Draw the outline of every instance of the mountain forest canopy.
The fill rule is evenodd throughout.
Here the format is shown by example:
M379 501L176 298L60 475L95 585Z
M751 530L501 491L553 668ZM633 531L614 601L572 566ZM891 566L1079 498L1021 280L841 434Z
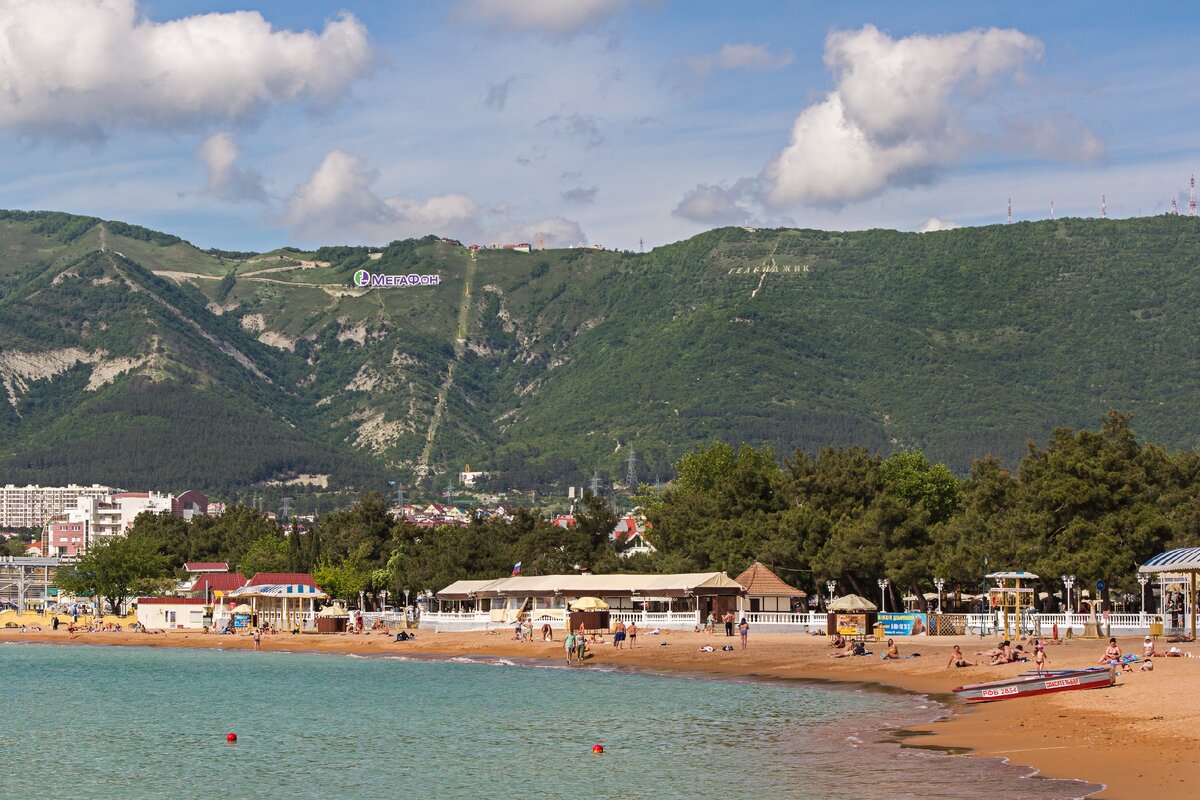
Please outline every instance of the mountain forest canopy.
M0 376L7 402L0 404L0 467L7 481L201 489L227 496L305 475L322 476L335 490L383 489L389 479L436 492L468 462L488 489L516 487L560 494L598 474L605 485L624 479L631 447L639 480L674 478L674 463L697 446L718 440L815 458L825 448L882 458L920 450L929 465L907 456L888 465L889 498L925 509L934 525L969 508L970 495L949 492L948 476L966 476L980 457L1015 465L1030 441L1046 441L1056 427L1085 428L1111 408L1134 415L1141 435L1171 450L1194 448L1200 391L1194 298L1200 290L1200 220L1175 216L1119 220L1063 219L925 233L722 228L644 254L596 250L474 251L431 236L370 247L287 248L260 254L194 247L178 237L123 223L52 212L0 211ZM438 274L437 286L360 288L351 284L358 268L381 274ZM755 504L774 514L774 486L762 485ZM751 464L729 465L752 479Z

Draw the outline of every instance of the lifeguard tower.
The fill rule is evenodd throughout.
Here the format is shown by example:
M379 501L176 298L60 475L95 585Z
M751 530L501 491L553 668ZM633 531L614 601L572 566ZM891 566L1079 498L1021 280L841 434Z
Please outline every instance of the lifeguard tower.
M1039 576L1030 572L1022 571L992 572L985 577L995 581L997 585L989 590L989 602L992 609L1001 612L1005 639L1012 639L1014 631L1009 627L1009 612L1013 615L1015 633L1021 630L1020 622L1022 609L1028 610L1034 608L1034 588L1030 586L1022 586L1022 582L1030 583L1037 580Z

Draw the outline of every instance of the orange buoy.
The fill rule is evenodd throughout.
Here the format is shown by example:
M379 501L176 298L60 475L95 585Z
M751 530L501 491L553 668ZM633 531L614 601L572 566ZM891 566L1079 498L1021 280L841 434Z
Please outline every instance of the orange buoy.
M226 737L226 741L229 743L236 743L238 738L236 734L232 732L229 732Z
M592 752L597 755L601 754L605 751L601 744L595 744L592 749Z

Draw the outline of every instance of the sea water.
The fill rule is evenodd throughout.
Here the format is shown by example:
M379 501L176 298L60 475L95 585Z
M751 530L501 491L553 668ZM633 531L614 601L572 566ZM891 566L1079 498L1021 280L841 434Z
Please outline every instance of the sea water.
M781 682L668 677L632 672L467 659L445 661L216 650L0 644L0 798L364 798L562 798L594 800L609 798L788 798L960 798L976 795L1035 800L1083 796L1099 787L1027 776L1028 770L989 760L900 747L893 732L942 713L936 705L919 696ZM227 732L237 733L237 744L226 744Z

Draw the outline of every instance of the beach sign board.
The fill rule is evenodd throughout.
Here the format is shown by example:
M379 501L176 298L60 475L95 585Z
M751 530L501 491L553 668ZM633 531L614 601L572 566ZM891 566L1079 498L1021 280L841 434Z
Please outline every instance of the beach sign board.
M888 636L906 636L919 634L927 631L927 615L923 613L909 612L898 612L896 613L882 613L878 614L878 621L884 626L884 634Z

